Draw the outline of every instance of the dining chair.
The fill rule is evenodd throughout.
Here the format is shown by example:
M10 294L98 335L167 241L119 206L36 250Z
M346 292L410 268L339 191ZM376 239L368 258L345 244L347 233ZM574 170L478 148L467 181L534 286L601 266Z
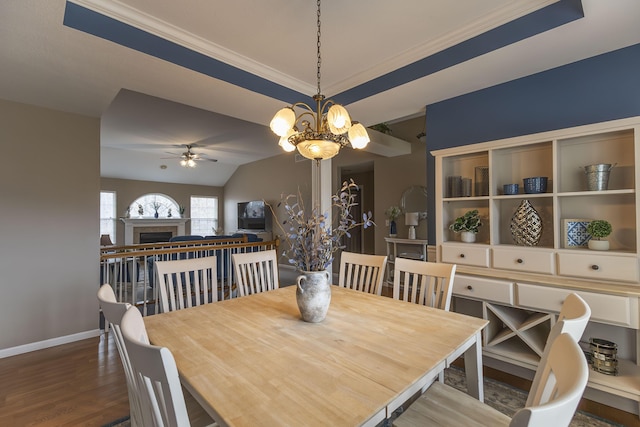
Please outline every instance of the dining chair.
M121 328L122 318L131 304L117 302L113 288L108 284L104 284L99 289L97 295L102 312L107 323L110 324L114 340L124 369L128 392L130 411L130 418L131 426L143 427L142 411L136 382L123 338Z
M469 427L480 426L541 427L551 425L560 427L569 425L588 380L588 368L586 359L578 344L591 316L590 306L578 295L574 293L568 295L563 304L560 314L549 335L524 408L517 411L512 419L502 413L441 381L432 384L428 390L421 396L392 424L396 427L409 427L421 425L446 426L464 425ZM563 341L569 339L573 345L571 349L567 343L557 344L561 336Z
M401 415L393 423L393 427L442 426L463 426L472 427L476 426L495 427L501 426L518 427L565 427L569 425L584 391L589 377L587 361L580 347L569 333L563 333L554 340L545 363L537 368L541 373L541 387L545 392L535 404L518 410L512 418L454 388L438 382L434 383L425 394L417 400Z
M540 364L544 364L548 355L548 350L556 337L563 333L568 333L577 344L582 336L591 316L591 309L584 299L574 292L566 296L556 322L549 333L541 359ZM531 406L540 401L541 394L545 391L540 386L542 379L542 373L536 371L525 406Z
M168 348L150 345L142 316L138 308L132 307L127 310L122 319L121 329L123 338L130 358L133 376L138 385L142 418L145 426L172 427L190 427L195 425L192 421L193 417L188 411L177 368L173 355ZM211 427L217 426L207 415L198 414L199 425L207 424Z
M154 264L157 273L160 296L160 312L167 312L218 301L217 264L216 256L205 257L179 260L157 261Z
M381 295L382 291L385 270L387 262L387 256L361 254L349 252L341 252L340 267L338 286L339 286L377 295Z
M394 270L393 298L441 309L449 311L454 279L456 268L456 264L429 262L400 258L396 258Z
M273 290L279 288L279 276L276 250L272 250L241 253L234 253L232 256L239 296L244 296Z

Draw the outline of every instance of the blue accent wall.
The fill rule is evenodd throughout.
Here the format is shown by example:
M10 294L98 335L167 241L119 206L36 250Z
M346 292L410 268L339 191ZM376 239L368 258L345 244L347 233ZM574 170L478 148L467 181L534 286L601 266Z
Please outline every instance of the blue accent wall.
M640 44L635 45L509 82L426 106L427 162L427 185L429 197L429 212L435 212L435 161L430 151L440 149L601 122L629 117L640 116ZM428 239L435 243L435 215L430 215L428 221Z

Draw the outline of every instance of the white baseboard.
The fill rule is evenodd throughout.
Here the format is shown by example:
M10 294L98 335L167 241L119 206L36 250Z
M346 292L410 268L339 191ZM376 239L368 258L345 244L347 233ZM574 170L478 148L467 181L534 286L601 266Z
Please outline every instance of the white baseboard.
M55 338L4 349L0 349L0 359L26 353L47 348L69 343L99 336L101 332L100 329L96 329L69 335Z

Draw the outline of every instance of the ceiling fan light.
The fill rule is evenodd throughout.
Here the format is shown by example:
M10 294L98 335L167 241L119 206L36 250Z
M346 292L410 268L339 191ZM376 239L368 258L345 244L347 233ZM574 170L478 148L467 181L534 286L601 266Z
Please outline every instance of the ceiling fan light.
M296 119L294 110L290 107L285 107L278 111L271 121L270 126L271 130L278 136L283 137L287 134L287 132L293 128Z
M187 161L186 159L182 159L181 161L180 159L180 164L182 167L186 167L187 165Z
M362 149L366 147L370 141L368 134L364 126L360 123L354 122L348 132L348 136L352 146L355 149Z
M351 121L349 115L347 111L343 106L337 104L333 104L329 109L327 113L327 121L330 129L332 133L337 134L343 134L348 131L351 126Z
M188 167L192 168L196 167L196 163L193 159L189 159L186 163L187 163Z

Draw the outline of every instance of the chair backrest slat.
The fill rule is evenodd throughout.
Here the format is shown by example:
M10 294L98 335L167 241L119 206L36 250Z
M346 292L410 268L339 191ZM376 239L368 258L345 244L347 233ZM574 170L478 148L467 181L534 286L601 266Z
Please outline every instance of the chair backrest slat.
M340 271L338 285L344 287L368 293L381 295L384 276L387 260L387 256L361 254L349 252L341 252Z
M266 250L268 251L249 252L232 254L233 263L235 270L239 297L272 290L279 288L279 278L277 258L277 254L275 250Z
M394 279L393 298L409 302L447 310L449 310L456 267L454 264L427 262L401 258L396 258L394 270Z
M160 308L162 312L167 312L218 301L217 264L217 256L207 256L207 257L165 261L158 261L154 263L157 274L160 294Z

